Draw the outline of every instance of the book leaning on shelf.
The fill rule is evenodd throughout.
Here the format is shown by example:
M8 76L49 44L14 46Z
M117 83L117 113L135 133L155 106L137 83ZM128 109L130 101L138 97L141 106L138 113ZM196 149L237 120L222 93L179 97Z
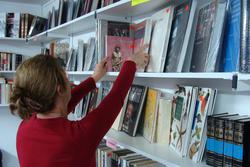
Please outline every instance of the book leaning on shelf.
M13 81L8 79L2 78L0 76L0 103L1 105L5 105L9 104L9 100L13 87Z

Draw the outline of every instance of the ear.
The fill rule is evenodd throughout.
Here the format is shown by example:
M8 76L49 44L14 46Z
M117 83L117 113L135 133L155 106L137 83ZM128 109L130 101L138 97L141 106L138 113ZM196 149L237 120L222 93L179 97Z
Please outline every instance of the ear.
M57 93L59 96L63 96L64 92L63 88L59 85L57 87Z

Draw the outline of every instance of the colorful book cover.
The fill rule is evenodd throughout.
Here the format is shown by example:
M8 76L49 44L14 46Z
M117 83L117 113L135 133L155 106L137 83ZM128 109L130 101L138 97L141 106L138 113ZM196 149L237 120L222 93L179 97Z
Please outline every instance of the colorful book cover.
M206 122L208 109L209 104L211 96L212 90L213 89L207 88L199 88L195 111L192 128L191 137L188 153L189 154L189 158L196 162L198 162L199 157L201 153L200 144L205 141L202 141L202 137Z
M128 100L125 112L122 126L122 130L131 136L135 136L136 134L137 129L143 105L144 99L145 99L146 89L144 86L134 85L133 85L130 90L128 97Z
M108 71L115 72L120 71L121 68L124 61L128 56L133 54L133 48L131 47L133 44L133 38L126 37L110 36L106 36L106 56L108 57L108 61L107 65L108 67Z
M144 117L143 136L150 142L154 142L155 131L157 114L158 107L159 93L157 90L153 89L149 88L151 89L148 89L147 97L145 105L144 116Z
M185 144L187 139L187 135L190 135L187 133L188 123L190 122L189 119L190 113L194 113L190 111L191 100L192 98L192 90L193 88L189 86L178 86L178 88L175 92L174 98L173 99L173 103L175 103L175 107L173 113L173 121L171 127L171 136L170 147L175 151L181 156L184 154Z

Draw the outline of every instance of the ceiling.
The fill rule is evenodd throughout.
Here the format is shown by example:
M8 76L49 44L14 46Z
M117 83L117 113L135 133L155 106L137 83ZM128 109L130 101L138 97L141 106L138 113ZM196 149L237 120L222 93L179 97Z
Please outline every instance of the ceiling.
M36 4L41 5L49 1L50 0L1 0L0 1L1 4L1 1L4 2L8 2L21 3Z

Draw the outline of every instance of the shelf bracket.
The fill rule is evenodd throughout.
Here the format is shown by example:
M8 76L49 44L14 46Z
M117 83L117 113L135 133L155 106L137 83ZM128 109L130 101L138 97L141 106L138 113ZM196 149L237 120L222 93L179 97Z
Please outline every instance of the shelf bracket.
M236 74L235 73L232 77L232 88L233 90L237 90L238 79L238 75Z

